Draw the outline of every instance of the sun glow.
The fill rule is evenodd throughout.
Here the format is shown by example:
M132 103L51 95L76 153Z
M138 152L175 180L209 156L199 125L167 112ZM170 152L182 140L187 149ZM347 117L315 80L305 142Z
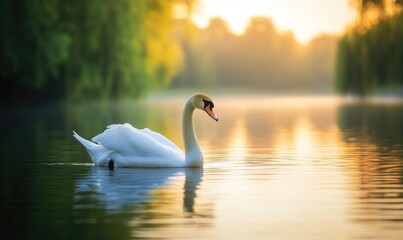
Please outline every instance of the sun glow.
M351 22L355 17L355 13L352 8L348 6L348 0L338 1L316 0L303 1L295 0L280 1L268 0L201 0L192 17L193 21L200 27L206 27L211 18L220 17L227 21L230 29L233 33L240 35L245 31L250 19L255 16L264 16L272 19L274 23L281 32L292 31L296 37L301 42L307 42L316 36L325 33L339 33L343 32L347 24Z

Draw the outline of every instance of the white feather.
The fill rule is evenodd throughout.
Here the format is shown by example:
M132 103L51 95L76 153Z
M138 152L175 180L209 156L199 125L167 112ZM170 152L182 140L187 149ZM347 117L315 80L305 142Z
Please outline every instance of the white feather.
M203 156L200 150L193 128L193 111L195 108L204 109L204 104L203 102L207 100L211 102L209 97L203 94L195 94L188 99L184 109L182 125L186 156L177 146L164 136L149 129L138 129L127 123L123 124L115 124L108 126L104 132L92 138L92 142L80 137L75 131L73 136L86 148L94 164L98 166L108 166L111 159L119 167L199 167L203 166ZM212 115L215 116L214 112L210 109ZM219 119L213 118L217 121Z
M124 124L115 124L108 126L104 132L94 137L91 142L82 138L77 134L74 135L86 148L89 153L95 165L100 166L104 166L108 165L109 160L114 160L115 164L120 167L185 167L185 157L182 151L173 143L171 141L160 134L147 129L138 129L127 123ZM107 155L103 154L91 154L94 149L100 150L104 149L104 153L108 153Z

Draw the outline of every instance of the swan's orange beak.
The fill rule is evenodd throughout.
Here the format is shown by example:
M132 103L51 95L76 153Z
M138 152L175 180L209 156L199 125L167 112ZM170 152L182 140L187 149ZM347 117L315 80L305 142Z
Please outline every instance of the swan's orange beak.
M214 112L212 108L208 105L208 107L207 105L204 109L210 117L214 119L216 121L218 121L218 117L217 116Z

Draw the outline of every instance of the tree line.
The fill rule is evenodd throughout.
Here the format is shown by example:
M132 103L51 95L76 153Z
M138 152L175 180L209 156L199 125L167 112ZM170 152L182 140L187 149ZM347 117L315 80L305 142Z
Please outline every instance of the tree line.
M1 99L6 102L12 98L29 100L33 98L56 99L111 98L125 96L137 97L141 95L154 86L168 85L181 64L182 54L180 47L172 37L172 7L179 3L191 5L193 1L181 0L154 0L150 1L114 0L2 0L0 4L0 12L2 27L0 34L0 63Z
M299 43L291 32L280 33L270 19L265 17L254 17L250 22L244 34L239 37L230 32L225 21L219 18L211 20L209 26L205 29L201 29L189 22L183 22L187 27L180 26L180 29L188 29L187 34L179 33L179 37L184 54L184 69L174 78L173 86L226 86L259 89L267 91L285 91L289 92L302 91L330 91L333 87L334 61L338 37L329 35L322 35L315 38L310 42L304 45Z
M365 96L369 95L375 91L384 88L403 88L403 22L403 0L388 1L382 0L354 0L353 3L357 11L358 18L356 22L338 42L338 47L336 65L336 84L338 92L345 93L356 94L361 96Z
M300 44L291 32L280 33L270 19L262 17L253 18L244 34L240 36L231 33L223 19L212 19L207 29L200 29L188 19L174 20L172 9L180 3L190 12L196 0L161 0L143 1L121 0L82 0L5 0L0 2L1 23L0 42L0 100L41 98L46 99L92 99L142 96L150 89L163 86L183 87L212 86L262 89L266 91L331 91L336 76L336 87L340 92L366 95L380 87L403 86L403 63L403 25L402 0L389 1L379 0L351 0L357 10L359 18L342 38L330 35L320 35L307 44Z

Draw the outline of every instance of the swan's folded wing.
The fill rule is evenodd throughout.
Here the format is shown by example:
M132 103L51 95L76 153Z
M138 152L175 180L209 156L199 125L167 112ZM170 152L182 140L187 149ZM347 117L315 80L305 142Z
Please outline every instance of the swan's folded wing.
M144 129L138 130L152 138L156 141L165 146L170 148L175 151L182 152L182 150L176 145L174 143L164 136L147 128Z
M150 133L145 133L146 131L137 129L126 123L127 124L116 124L108 126L106 130L102 133L94 137L92 140L104 146L104 147L120 154L123 156L143 156L158 155L165 156L169 153L178 154L182 154L178 147L174 148L172 147L173 143L161 135L160 134L160 138L154 139ZM158 142L163 138L165 138L165 141ZM155 136L158 133L154 133ZM168 142L171 144L166 144Z

